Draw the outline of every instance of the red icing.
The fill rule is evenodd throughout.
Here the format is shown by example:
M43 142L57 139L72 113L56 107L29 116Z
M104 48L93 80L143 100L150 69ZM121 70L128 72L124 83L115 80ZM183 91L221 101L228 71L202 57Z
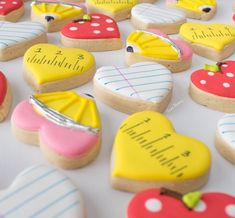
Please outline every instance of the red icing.
M5 98L7 90L7 82L6 78L2 72L0 70L0 106L1 106Z
M21 0L0 0L0 15L6 15L11 12L18 9L23 6L23 1Z
M181 201L169 196L164 195L160 195L159 189L151 189L139 193L133 198L129 204L127 214L127 218L230 218L235 217L235 198L229 195L221 193L203 193L201 200L195 209L189 210ZM205 207L201 207L202 204Z
M62 35L63 35L70 38L79 39L99 39L120 38L120 33L117 25L115 21L111 18L105 15L101 14L91 14L90 17L91 17L91 21L82 21L74 22L74 21L67 24L63 27L61 31Z
M194 72L191 76L191 80L194 85L201 90L218 96L230 98L235 98L235 61L225 61L222 63L225 63L221 66L221 70L222 71L213 73L202 69Z
M235 20L235 13L232 18L233 20L234 22Z

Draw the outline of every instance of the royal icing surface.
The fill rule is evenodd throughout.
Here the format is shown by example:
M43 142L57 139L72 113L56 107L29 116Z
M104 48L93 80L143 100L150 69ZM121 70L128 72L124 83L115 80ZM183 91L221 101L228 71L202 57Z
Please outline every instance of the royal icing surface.
M120 38L120 35L118 27L115 21L111 18L105 15L99 14L90 14L91 20L85 21L77 21L79 22L74 21L65 25L62 29L61 32L64 36L75 39L97 39Z
M219 72L212 72L203 69L193 72L191 76L191 81L196 87L205 92L219 96L229 98L235 98L235 67L235 61L224 61L222 65L219 67L221 68Z
M175 132L171 122L163 115L159 113L150 111L146 111L132 114L123 122L118 131L114 143L114 161L112 173L112 177L117 177L138 180L152 181L150 180L170 181L192 179L205 175L209 171L211 161L210 152L206 146L201 142L195 139L181 135ZM200 156L200 161L197 160Z
M84 214L83 201L79 192L76 186L65 176L58 171L56 169L41 165L35 165L25 170L18 175L15 180L9 188L5 190L1 190L0 195L0 216L6 218L33 217L60 217L67 218L65 217L76 218L84 218Z
M136 53L142 56L145 56L158 59L173 60L181 60L190 59L192 55L192 51L191 49L187 44L180 40L176 40L170 39L167 35L160 31L156 29L151 29L143 31L138 30L133 32L128 36L126 46L126 51Z
M179 200L170 196L162 195L159 189L150 189L139 193L129 202L127 213L127 218L169 218L180 218L178 217L187 218L223 218L231 218L235 217L235 198L230 195L222 193L203 193L200 201L194 209L190 210Z
M6 78L2 72L0 70L0 106L1 106L5 98L7 91L7 82Z
M77 3L71 3L58 1L42 0L38 0L40 1L35 1L31 4L32 10L32 12L40 16L43 16L49 22L52 20L59 20L76 17L83 14L84 12L84 8L81 4Z
M217 128L218 132L221 137L227 144L227 145L231 146L231 148L235 149L235 114L226 114L228 115L224 115L218 122Z
M33 46L27 50L24 56L24 64L27 69L32 75L34 77L38 84L42 84L46 83L60 80L73 77L74 76L78 76L88 71L95 66L95 62L94 58L92 54L84 50L76 48L62 48L52 44L38 44Z
M161 65L154 62L140 62L142 63L134 64L127 68L123 67L109 66L103 67L98 69L95 75L94 80L105 88L110 90L115 93L128 97L156 103L161 102L172 89L173 83L171 73L168 69Z
M29 41L42 35L45 31L44 27L39 23L37 22L26 22L12 23L10 22L0 21L0 49L4 49L8 47L13 46L17 44Z
M208 13L214 8L216 7L216 0L192 0L167 0L167 4L172 4L176 6L185 10L186 10L201 14Z
M101 10L107 11L112 13L116 13L121 11L130 9L139 2L136 0L121 0L123 1L117 0L103 0L105 1L99 0L88 0L87 2L100 9Z
M163 25L169 23L175 23L181 21L185 19L185 15L179 11L166 9L162 9L152 4L146 3L141 3L143 4L138 4L132 8L131 12L131 16L136 18L139 20L148 24L161 24Z
M59 125L46 117L32 106L29 101L24 101L18 104L13 113L12 120L17 127L27 131L39 133L40 141L42 142L55 152L63 156L70 157L77 157L85 154L93 148L98 142L98 135L88 131L84 131L74 128L68 128L63 125ZM81 125L88 126L92 128L100 128L100 118L94 101L79 95L73 92L53 92L55 93L36 94L34 97L51 109L71 119Z
M225 24L206 24L190 23L186 23L181 26L180 31L180 35L188 41L192 43L195 43L203 45L209 47L213 48L219 51L225 49L223 48L231 43L234 43L235 39L235 28L229 25Z
M1 15L4 16L15 10L16 10L22 7L23 5L23 1L21 0L0 0L0 17Z

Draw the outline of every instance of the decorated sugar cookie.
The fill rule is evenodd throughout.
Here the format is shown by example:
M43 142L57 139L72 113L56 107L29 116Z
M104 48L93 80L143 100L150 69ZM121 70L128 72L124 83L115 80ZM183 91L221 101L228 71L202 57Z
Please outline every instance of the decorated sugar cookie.
M84 14L85 10L84 6L79 3L73 2L65 2L57 0L37 0L32 3L31 8L32 6L31 16L32 20L37 21L43 24L46 28L47 32L55 32L59 31L62 27L62 26L71 21L74 20L82 18L83 14Z
M216 192L209 192L205 193L195 192L188 193L184 195L165 189L150 189L137 193L130 202L128 206L127 214L127 218L144 218L142 217L151 218L176 218L180 217L185 218L217 218L231 218L235 217L235 197L228 194Z
M184 12L188 18L198 19L203 20L208 20L213 17L216 12L217 7L216 2L216 0L173 0L166 0L167 5L170 7L175 8Z
M121 0L123 1L117 0L106 0L102 1L98 0L87 0L86 4L88 8L89 13L101 13L113 18L114 20L119 21L127 19L130 17L131 9L137 4L143 2L147 2L152 3L156 1L154 0Z
M235 49L235 28L229 25L225 24L208 24L190 23L186 23L181 26L180 30L180 34L181 38L190 44L196 54L215 61L220 61L228 57L234 53Z
M24 22L14 23L2 21L0 21L0 61L5 61L13 59L22 56L28 48L35 44L40 43L47 42L47 36L44 28L40 23L36 22Z
M12 98L11 94L10 87L9 83L8 83L6 78L2 72L0 70L0 122L6 117L9 111L11 104Z
M22 0L0 0L0 20L4 20L14 22L18 20L24 13L24 5Z
M131 33L128 37L126 41L126 63L129 65L139 62L148 61L154 61L159 63L165 66L174 73L175 72L179 72L187 69L190 67L192 58L192 51L190 47L186 43L181 40L177 40L169 38L166 34L156 29L151 29L147 30L138 30Z
M12 127L14 135L22 142L35 145L40 145L41 150L48 160L61 167L70 169L82 167L87 164L95 158L99 150L101 141L101 127L99 115L95 102L91 99L87 97L79 95L77 93L69 91L70 92L55 92L40 94L35 94L31 96L29 100L24 101L17 105L12 115Z
M122 46L121 41L119 29L115 21L111 18L105 15L101 14L93 14L89 15L84 15L83 19L79 19L71 22L67 24L62 28L61 33L61 39L63 44L68 47L75 47L82 48L88 51L101 51L114 50L121 49Z
M128 113L132 113L145 110L164 111L168 104L172 96L173 82L172 78L171 73L168 69L161 65L157 63L153 62L141 62L128 67L106 66L98 69L93 80L94 84L94 89L95 95L99 97L103 102L116 109Z
M35 165L23 171L17 176L12 184L5 190L1 190L0 197L0 211L1 217L7 218L34 217L45 217L84 218L85 216L84 207L84 203L80 193L79 193L78 189L70 180L70 179L55 169L47 166L41 165Z
M163 187L170 188L180 192L185 193L197 189L205 184L208 178L211 162L211 157L210 152L206 145L197 140L180 134L175 131L173 126L169 120L163 115L157 112L149 111L142 111L134 114L128 117L121 125L115 137L112 156L112 168L111 170L112 186L117 189L134 192L140 191L149 188Z
M225 115L218 121L216 135L215 140L215 144L217 149L222 155L225 158L234 164L235 164L235 114L229 114Z
M189 92L193 100L198 103L216 110L231 113L235 112L235 61L225 61L216 64L218 65L205 65L203 69L198 70L192 73L191 77L191 81L190 85Z
M131 21L134 26L138 29L146 29L155 28L160 30L167 34L171 34L178 33L181 25L186 22L186 20L185 16L182 12L175 10L164 9L160 8L156 5L151 4L147 3L141 3L143 4L138 4L132 8L131 13Z
M28 49L24 56L24 69L25 67L24 76L25 80L31 85L36 92L45 92L58 91L70 89L77 87L91 80L95 72L95 60L92 54L84 50L76 48L62 48L52 44L38 44Z

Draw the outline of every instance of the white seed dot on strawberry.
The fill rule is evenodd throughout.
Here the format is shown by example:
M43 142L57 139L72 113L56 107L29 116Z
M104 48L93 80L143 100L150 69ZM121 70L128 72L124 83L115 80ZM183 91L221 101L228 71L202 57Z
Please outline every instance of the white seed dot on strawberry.
M213 72L208 72L209 77L210 76L214 76L216 74Z
M113 20L109 19L106 19L106 23L113 23Z
M70 27L69 30L72 31L77 31L79 29L76 27Z
M156 213L157 212L161 211L162 207L162 205L161 201L156 198L152 198L148 199L145 203L145 208L150 212Z
M206 203L204 201L200 200L196 207L193 209L195 212L202 212L206 211L207 207Z
M100 34L102 32L99 30L94 30L93 33L96 34Z
M231 217L235 217L235 205L233 204L229 204L231 205L226 206L225 211L227 215Z
M111 32L115 30L114 29L113 27L107 27L106 30Z
M206 82L205 80L201 80L200 82L203 86L204 84L205 86Z
M226 82L224 82L223 85L225 88L229 88L230 86L230 84Z
M222 64L222 67L228 67L228 64Z
M91 26L96 27L101 25L98 23L91 23Z
M100 19L100 16L98 16L94 15L94 16L91 17L95 19Z
M234 74L230 72L226 73L227 78L228 77L232 77L230 78L234 77Z

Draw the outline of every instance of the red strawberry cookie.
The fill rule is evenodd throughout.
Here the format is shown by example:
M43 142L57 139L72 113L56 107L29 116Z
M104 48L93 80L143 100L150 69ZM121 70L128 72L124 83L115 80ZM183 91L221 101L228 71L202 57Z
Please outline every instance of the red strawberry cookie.
M3 73L0 70L0 122L7 116L11 103L11 95L9 85L7 82L7 80Z
M61 38L62 42L65 46L72 47L77 47L82 48L89 51L101 51L114 50L121 49L122 45L121 44L120 34L119 29L115 21L111 18L105 15L101 14L91 14L89 15L84 15L82 19L76 20L67 24L62 28L61 33Z
M200 104L204 105L213 109L221 111L230 113L235 112L235 61L225 61L215 64L217 65L205 65L204 69L196 70L191 76L191 81L189 91L191 96L193 100Z
M22 0L0 0L0 20L4 20L8 21L15 22L24 14L24 5Z
M127 212L127 218L231 218L235 217L235 198L228 194L212 192L208 193L193 192L182 196L178 193L165 189L150 189L139 193L133 198L129 204Z

